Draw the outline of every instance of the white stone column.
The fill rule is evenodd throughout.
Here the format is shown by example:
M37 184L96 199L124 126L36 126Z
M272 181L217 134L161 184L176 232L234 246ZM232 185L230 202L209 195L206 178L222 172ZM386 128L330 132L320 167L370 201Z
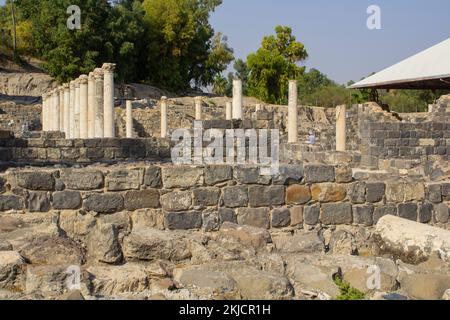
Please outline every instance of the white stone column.
M200 121L202 120L202 97L196 97L194 98L195 112L195 120Z
M47 98L47 94L46 92L42 94L42 98L41 115L41 121L42 131L46 131L46 112Z
M161 97L160 105L161 111L161 138L165 138L167 137L168 125L167 105L167 97L163 96L164 97Z
M242 106L243 102L242 91L242 81L238 79L234 79L233 82L233 97L232 114L232 118L235 119L242 119Z
M70 128L70 87L68 83L67 83L63 85L64 99L64 116L63 114L64 122L64 131L66 138L69 138L70 132L69 134Z
M104 75L104 110L103 114L104 118L104 138L115 138L115 120L114 97L114 76L115 64L105 63L102 67Z
M75 131L75 81L71 81L69 84L69 90L70 94L69 103L69 133L68 138L70 139L74 139Z
M59 113L59 131L62 132L63 132L64 119L63 117L64 107L64 98L63 85L59 86L57 90L59 98L59 105L58 109Z
M226 120L232 120L232 102L226 102L225 112L226 118Z
M47 116L47 131L53 131L53 127L54 123L53 124L54 105L54 100L53 89L49 92L48 96L48 100L47 113L46 118Z
M126 102L126 138L133 138L133 124L132 105L132 101L128 100Z
M95 114L94 119L94 128L95 126L94 135L95 138L104 138L104 119L103 115L104 107L104 91L103 70L100 68L96 68L94 71L95 93L94 114Z
M261 111L262 107L261 109L261 104L256 104L255 107L255 112Z
M289 93L288 116L288 143L298 143L298 107L297 109L298 101L298 96L297 81L292 79L289 83Z
M60 117L59 106L60 108L59 99L59 91L56 87L53 92L53 99L52 126L52 131L59 131L60 129Z
M95 137L95 112L96 108L95 83L94 72L90 72L92 73L89 73L88 86L88 138L91 139Z
M345 104L340 106L336 107L336 151L338 151L342 152L346 151L346 108Z
M88 137L88 76L86 75L81 75L79 79L80 79L80 138L83 139L87 139Z
M73 138L75 139L79 139L80 137L80 86L79 79L75 79L75 90L74 111L74 131Z

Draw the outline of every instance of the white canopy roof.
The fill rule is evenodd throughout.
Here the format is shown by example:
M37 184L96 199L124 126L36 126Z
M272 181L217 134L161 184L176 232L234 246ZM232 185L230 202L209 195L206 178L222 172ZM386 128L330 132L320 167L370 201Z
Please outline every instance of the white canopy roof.
M375 74L349 87L354 89L363 88L396 89L450 89L450 38L442 42L413 56Z

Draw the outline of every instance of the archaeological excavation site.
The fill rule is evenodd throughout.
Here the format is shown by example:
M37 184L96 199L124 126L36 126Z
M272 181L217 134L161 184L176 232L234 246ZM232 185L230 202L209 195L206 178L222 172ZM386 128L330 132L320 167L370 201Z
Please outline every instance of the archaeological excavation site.
M260 49L248 56L246 61L235 58L224 34L214 32L208 20L221 1L165 0L172 5L166 8L161 0L99 2L98 7L90 8L86 25L81 7L81 26L77 27L77 6L72 6L75 18L71 27L63 4L44 0L34 12L21 1L0 1L0 38L15 45L0 45L0 300L71 300L231 301L257 301L410 300L450 300L450 59L450 38L355 83L337 84L315 69L302 43L296 41L293 28L277 26L274 35L264 37ZM187 308L166 311L197 316L209 310ZM376 44L392 57L406 55L385 44ZM227 78L222 76L232 60L236 71ZM369 68L392 64L391 60L376 60ZM33 18L35 12L48 12L49 20ZM420 42L413 50L424 50L430 43ZM354 60L345 69L359 68ZM255 305L246 311L257 314ZM109 14L117 20L103 20Z
M443 97L426 113L398 114L385 111L375 103L329 108L298 106L295 80L290 82L289 106L263 104L255 99L242 97L240 81L234 81L233 99L214 97L180 97L147 99L139 96L139 88L114 86L114 64L107 65L60 87L49 81L40 104L1 103L0 160L0 280L2 298L59 299L74 295L90 299L334 299L341 295L339 281L349 284L363 298L440 299L449 294L450 282L449 263L450 255L449 208L450 194L450 97ZM173 151L179 141L171 138L173 130L182 128L193 136L200 122L200 136L207 136L208 130L221 134L222 139L216 138L215 159L209 163L201 160L209 154L210 142L201 141L200 155L188 148L188 164L173 164ZM265 167L257 163L235 161L242 151L249 158L252 135L244 134L240 142L227 147L225 133L253 130L266 130L268 137L258 139L260 153L263 148L273 161L268 173L262 172ZM79 286L75 291L66 285L79 272ZM274 132L279 132L279 144L273 144ZM316 138L314 145L307 139L312 132ZM219 149L226 149L218 160ZM189 146L196 139L187 138Z

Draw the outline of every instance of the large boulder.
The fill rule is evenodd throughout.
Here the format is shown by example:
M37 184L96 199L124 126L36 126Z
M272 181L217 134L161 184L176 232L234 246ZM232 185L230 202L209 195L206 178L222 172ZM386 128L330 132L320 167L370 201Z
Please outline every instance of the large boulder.
M234 280L224 272L205 270L202 269L201 266L193 266L195 267L180 268L174 269L174 280L183 286L189 287L193 286L199 288L205 288L222 293L234 291L236 284Z
M357 256L343 255L303 254L300 255L296 254L287 256L286 260L287 264L287 273L294 281L299 282L301 286L311 290L315 290L328 294L332 299L337 292L333 280L334 275L339 275L353 287L363 292L382 291L389 292L397 287L396 279L398 274L398 269L392 260L381 258L366 258ZM374 282L376 274L380 275L380 283Z
M414 299L425 300L439 300L443 297L445 292L450 288L450 275L434 274L405 274L399 278L402 290L408 294L408 296Z
M324 244L316 232L299 232L293 235L285 235L277 236L273 237L273 242L277 250L284 253L309 253L322 252L324 249Z
M381 250L389 252L407 261L414 262L418 262L423 261L430 257L433 253L439 253L443 260L450 261L450 231L400 218L389 215L381 218L376 227L376 233L380 240Z
M14 251L0 251L0 288L11 288L15 286L15 282L16 278L21 271L22 266L24 266L25 262L22 256L18 252Z
M191 253L188 249L187 243L182 236L175 232L171 231L163 231L147 228L140 228L132 231L132 233L124 239L123 248L123 252L126 259L131 260L143 260L152 261L160 259L174 261L182 261L191 257Z
M141 265L132 263L129 263L122 266L90 266L87 270L91 276L92 281L91 292L92 295L112 296L124 293L138 293L147 290L149 287L149 274L145 267Z
M262 248L272 241L270 234L266 229L259 228L243 225L239 225L228 222L222 224L220 229L220 233L226 236L236 239L246 246L250 246L256 249Z
M239 272L232 275L236 283L236 285L243 298L249 300L281 300L293 298L294 292L293 287L289 281L285 276L254 269L243 269Z
M50 237L57 237L61 236L61 231L58 225L58 215L53 213L29 213L25 215L0 215L0 240L6 240L13 246L14 250L18 251L25 246L26 246L35 239L43 236Z
M34 239L20 250L21 255L27 259L30 263L38 265L63 265L67 264L80 265L84 263L84 250L78 243L68 238L60 237L53 237L43 236Z
M29 295L41 294L44 298L55 298L60 296L75 288L80 290L84 295L88 295L89 293L90 282L91 278L89 274L80 269L75 269L78 267L66 265L52 265L36 266L30 265L27 269L26 285L25 292Z
M88 241L88 252L89 256L100 262L111 264L119 263L122 259L122 253L120 244L118 238L119 233L117 228L114 224L99 222L94 230L89 234Z

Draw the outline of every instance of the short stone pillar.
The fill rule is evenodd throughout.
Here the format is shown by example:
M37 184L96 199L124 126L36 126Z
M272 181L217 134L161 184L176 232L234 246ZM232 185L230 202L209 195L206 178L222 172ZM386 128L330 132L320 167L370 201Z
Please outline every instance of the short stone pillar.
M88 138L91 139L95 137L95 112L96 108L95 106L96 102L95 89L95 83L94 72L90 72L88 78L88 131Z
M126 138L133 138L133 124L132 105L132 101L128 100L126 102Z
M289 91L288 114L288 143L297 143L298 141L298 97L297 81L292 79L289 83Z
M94 120L94 128L95 126L94 137L97 138L104 138L104 119L103 115L104 107L104 88L103 73L103 69L97 67L94 71L95 92L94 115L95 113Z
M59 131L60 129L60 117L59 106L60 108L59 101L59 94L58 89L54 89L52 93L53 97L52 117L52 131Z
M232 118L235 119L242 119L242 107L243 103L242 90L242 81L238 79L234 79L233 82L233 93Z
M63 84L64 104L64 112L63 116L64 120L64 131L66 138L69 138L70 134L70 87L68 83Z
M342 152L346 151L346 108L345 104L340 106L336 107L336 151L338 151Z
M104 77L104 110L103 114L104 120L104 138L115 138L115 120L114 97L114 76L115 64L110 63L106 63L102 66Z
M70 99L69 102L69 133L68 138L70 139L74 139L75 129L75 81L71 81L69 84Z
M168 133L168 126L167 101L167 97L163 96L164 97L161 97L160 105L161 113L161 138L166 138Z
M88 76L86 75L81 75L79 79L80 83L80 138L83 139L87 139L88 137Z
M196 97L194 98L195 112L195 120L200 121L202 120L202 97Z
M65 87L61 86L58 88L59 100L59 130L60 132L64 132L64 88Z
M79 139L80 137L80 84L79 79L75 79L75 90L74 111L74 129L73 138L75 139Z
M232 106L232 102L226 102L225 112L226 120L232 120L232 111L233 107Z

